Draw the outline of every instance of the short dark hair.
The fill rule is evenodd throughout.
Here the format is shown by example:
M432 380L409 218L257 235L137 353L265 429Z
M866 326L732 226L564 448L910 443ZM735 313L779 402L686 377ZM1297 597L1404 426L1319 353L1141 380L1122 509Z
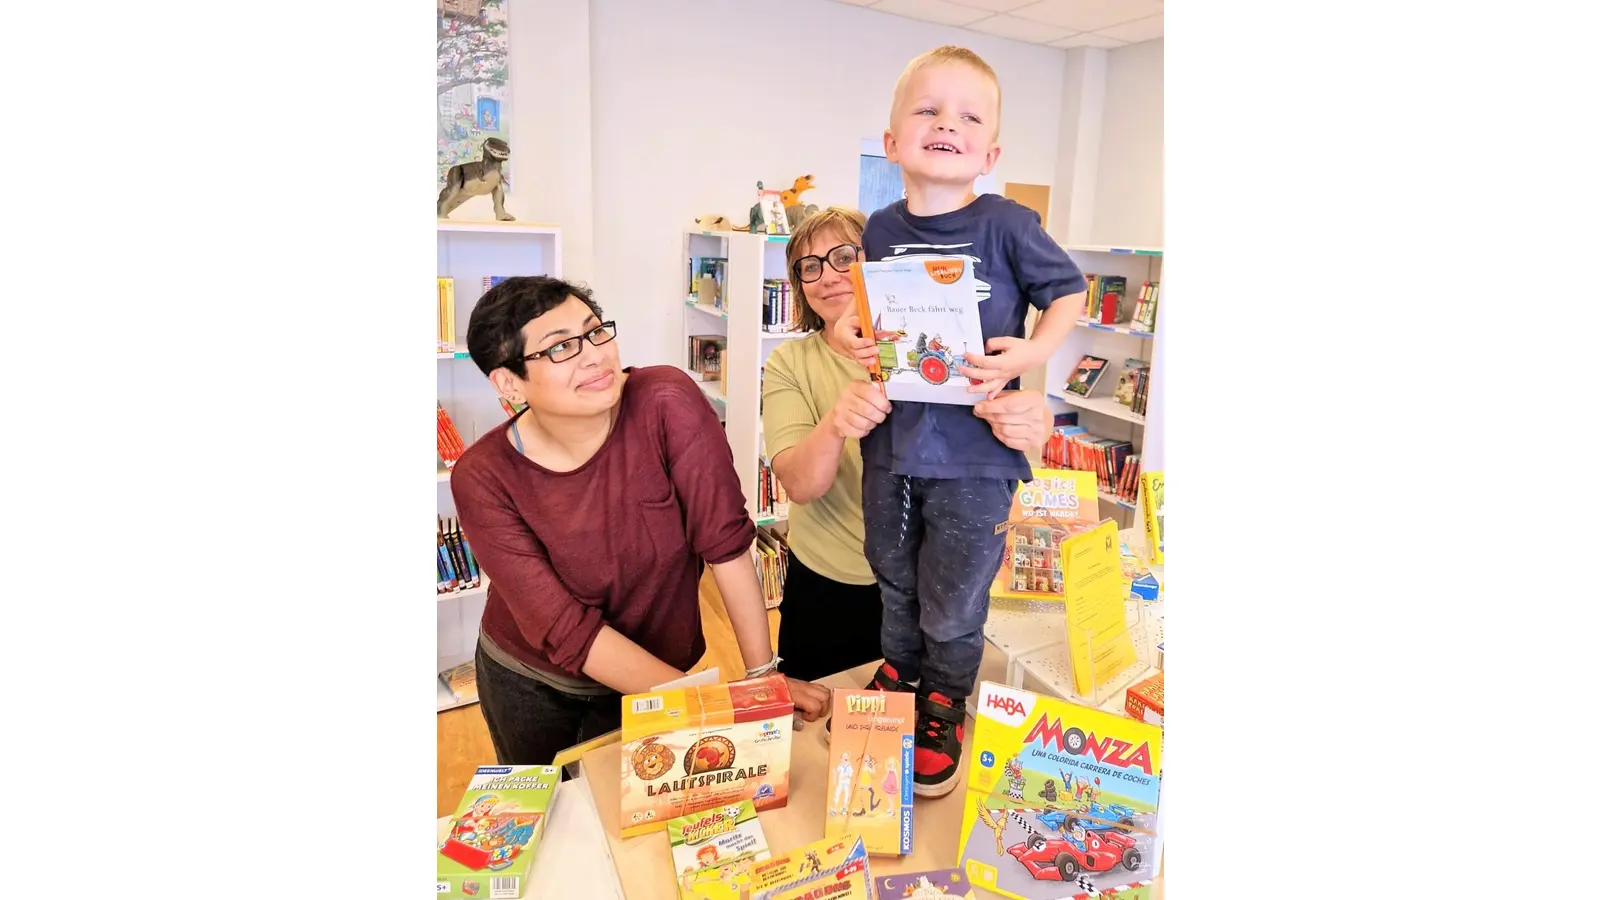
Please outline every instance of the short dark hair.
M467 333L467 344L471 358L486 375L496 368L504 367L521 378L526 378L525 347L522 329L530 321L561 305L571 296L584 302L597 319L604 316L588 288L549 276L519 276L508 278L487 291L472 310Z

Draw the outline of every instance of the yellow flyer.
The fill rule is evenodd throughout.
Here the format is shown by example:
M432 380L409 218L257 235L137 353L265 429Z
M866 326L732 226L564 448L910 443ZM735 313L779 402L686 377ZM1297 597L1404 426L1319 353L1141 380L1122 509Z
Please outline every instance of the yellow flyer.
M1092 472L1057 469L1037 469L1034 479L1018 487L1005 525L1006 537L1002 562L991 589L991 597L1025 600L1061 600L1063 585L1060 555L1061 544L1074 535L1089 530L1099 519L1096 475Z
M1137 661L1128 625L1124 600L1128 595L1123 579L1117 523L1108 518L1090 531L1075 537L1062 545L1068 649L1076 694L1084 696Z
M1164 472L1146 472L1141 475L1142 489L1144 494L1143 503L1146 555L1153 565L1164 565Z

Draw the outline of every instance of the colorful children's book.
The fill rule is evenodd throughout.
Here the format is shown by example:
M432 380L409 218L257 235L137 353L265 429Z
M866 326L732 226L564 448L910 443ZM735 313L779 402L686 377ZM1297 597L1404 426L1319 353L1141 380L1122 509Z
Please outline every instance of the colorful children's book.
M1063 587L1059 545L1073 535L1091 529L1099 520L1096 473L1061 469L1036 469L1034 479L1019 486L1004 527L1007 532L1001 567L991 588L991 597L1027 600L1062 600Z
M872 884L866 849L859 835L850 835L840 839L825 839L776 856L765 862L755 863L751 873L750 900L872 900Z
M669 820L667 830L681 900L693 900L728 893L737 898L741 888L748 889L751 869L754 863L770 858L770 852L754 806L749 800L742 800L736 804L716 808Z
M966 354L984 355L984 338L978 310L980 286L967 256L910 255L885 261L853 263L851 267L857 313L864 329L872 330L880 352L876 365L870 367L873 380L883 383L888 400L973 406L985 396L967 391L973 381L960 375L958 368L967 365Z
M910 693L836 688L833 693L825 837L838 838L859 833L869 854L901 856L911 852L914 755L915 697Z
M543 836L545 822L560 776L559 768L552 766L484 766L477 769L451 822L449 834L439 848L437 871L437 897L478 897L490 900L514 900L523 896L531 863Z
M1080 360L1065 384L1064 389L1079 397L1089 397L1109 364L1106 359L1085 354Z
M1144 524L1145 528L1145 553L1153 565L1164 565L1164 473L1147 471L1142 474Z
M942 900L946 898L960 898L964 900L973 900L971 882L960 869L944 869L876 877L874 883L877 900Z
M1020 900L1064 897L1116 888L1118 897L1139 895L1131 890L1148 884L1158 872L1162 842L1156 828L1161 776L1161 729L1129 718L985 681L979 688L958 850L962 869L975 885Z

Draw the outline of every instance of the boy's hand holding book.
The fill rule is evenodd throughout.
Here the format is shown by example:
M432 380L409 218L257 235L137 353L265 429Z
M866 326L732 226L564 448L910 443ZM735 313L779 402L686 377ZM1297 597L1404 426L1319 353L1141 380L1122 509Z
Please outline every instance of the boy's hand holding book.
M968 353L967 358L971 365L960 369L961 374L978 382L968 388L968 393L985 393L992 399L1004 389L1007 383L1042 363L1048 355L1047 349L1034 341L1007 336L998 336L985 341L989 355L981 356Z

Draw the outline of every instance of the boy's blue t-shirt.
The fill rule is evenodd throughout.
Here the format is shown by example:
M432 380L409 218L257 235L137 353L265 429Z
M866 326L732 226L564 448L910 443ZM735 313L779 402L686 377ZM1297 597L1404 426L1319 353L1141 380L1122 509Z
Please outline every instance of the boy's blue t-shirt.
M1088 283L1068 254L1044 230L1037 212L996 194L983 194L959 210L931 217L912 216L903 199L870 215L861 241L867 260L881 260L919 256L966 256L977 278L980 319L985 340L1004 335L1023 338L1027 304L1044 310L1057 298L1085 291ZM896 401L886 420L860 440L864 466L885 469L897 474L929 478L973 477L1030 480L1033 476L1025 454L1005 446L994 435L989 423L975 415L971 407ZM1015 390L1018 379L1005 386Z

